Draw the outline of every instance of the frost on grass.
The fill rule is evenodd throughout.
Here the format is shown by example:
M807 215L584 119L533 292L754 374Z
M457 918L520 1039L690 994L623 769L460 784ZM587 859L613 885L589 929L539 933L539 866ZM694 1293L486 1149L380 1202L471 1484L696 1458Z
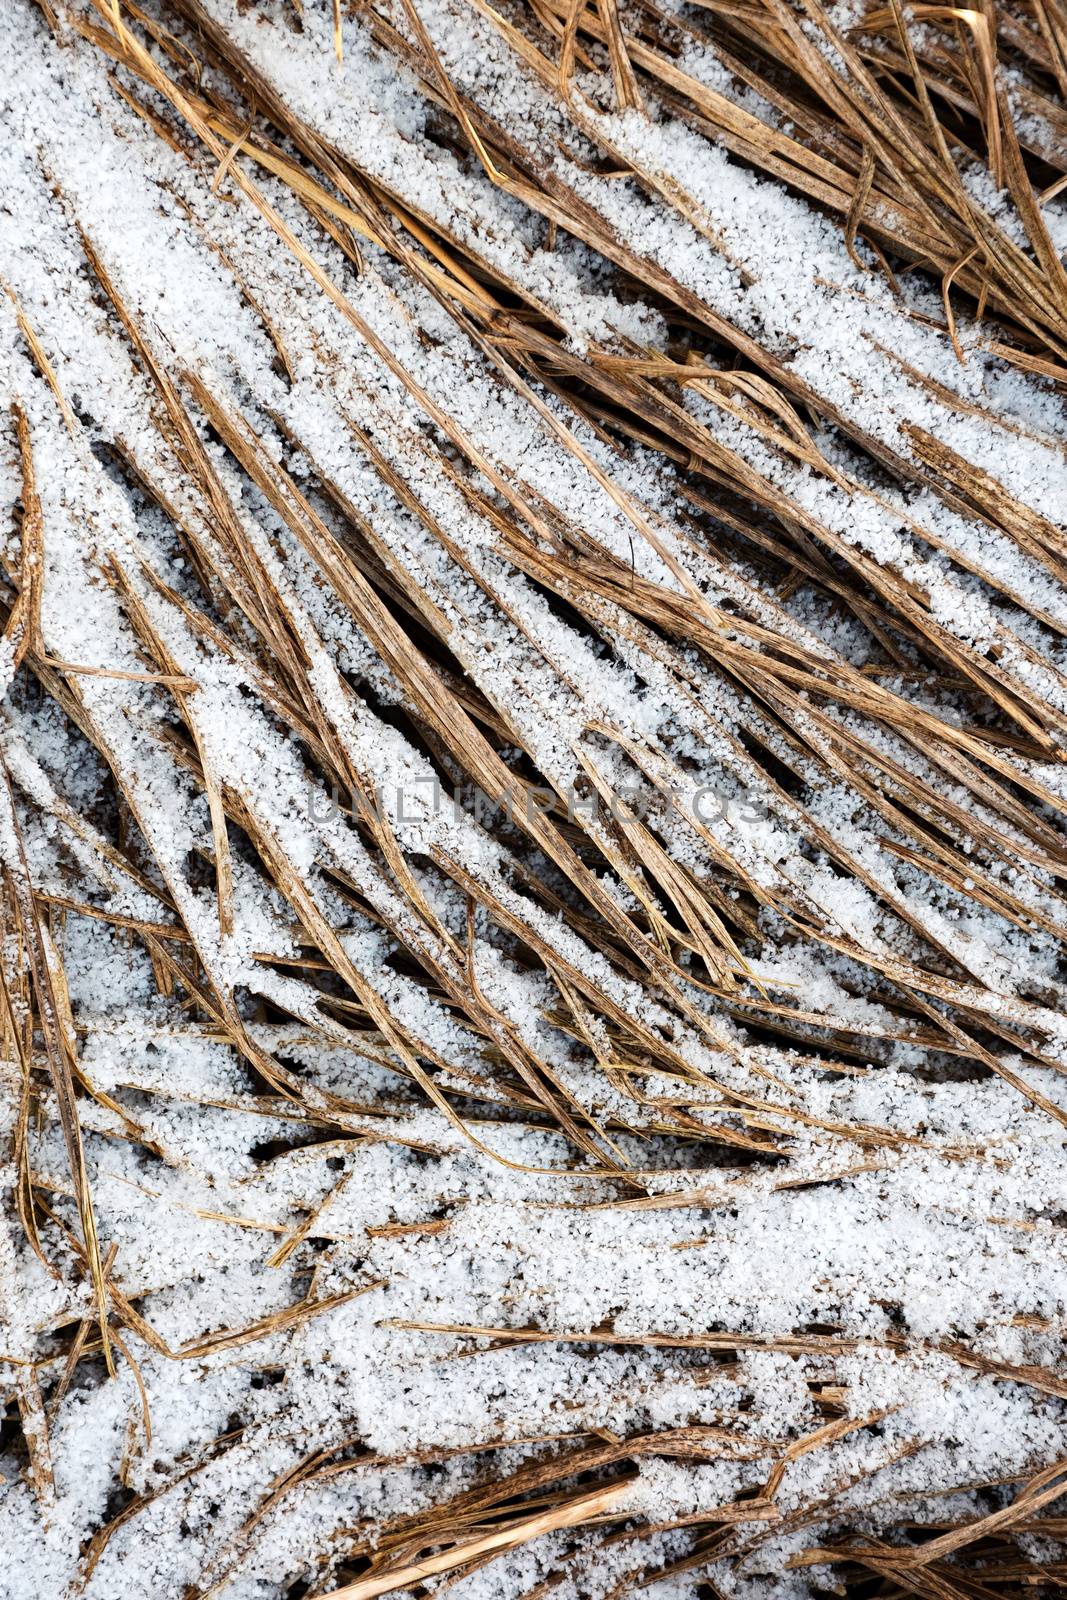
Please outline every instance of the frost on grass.
M2 928L0 1278L2 1596L288 1600L307 1594L513 1596L1034 1595L1064 1581L1059 1469L1067 1453L1064 1018L1067 568L1064 541L1067 327L1057 176L1067 164L1048 13L909 18L860 6L715 13L695 6L405 3L342 7L222 0L14 0L1 17L4 199L0 205Z

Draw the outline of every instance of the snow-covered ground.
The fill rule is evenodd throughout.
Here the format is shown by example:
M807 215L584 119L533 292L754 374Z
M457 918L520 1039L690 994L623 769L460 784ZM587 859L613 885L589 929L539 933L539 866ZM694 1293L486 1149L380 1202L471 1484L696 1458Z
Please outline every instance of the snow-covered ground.
M937 275L891 284L850 250L840 219L731 155L667 98L615 111L591 56L566 101L532 55L537 17L456 0L345 11L339 66L329 2L10 0L0 15L0 482L4 497L0 835L3 899L0 1221L1 1595L12 1600L297 1600L305 1594L446 1591L465 1600L844 1594L832 1550L857 1549L891 1594L1038 1593L1065 1572L1052 1468L1067 1456L1064 1223L1067 654L1067 428L1057 385L990 352L987 323L945 324ZM956 1528L1015 1529L1018 1572L952 1581ZM692 42L677 57L692 80L778 132L780 112Z

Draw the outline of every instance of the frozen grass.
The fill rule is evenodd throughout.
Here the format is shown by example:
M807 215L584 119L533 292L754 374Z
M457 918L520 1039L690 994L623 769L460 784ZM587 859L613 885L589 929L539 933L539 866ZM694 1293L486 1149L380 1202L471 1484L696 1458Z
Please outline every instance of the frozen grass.
M0 456L2 1036L0 1594L14 1600L293 1600L325 1594L560 1600L869 1597L1016 1600L1067 1588L1064 1165L1067 667L1067 276L1067 19L1054 0L970 11L923 5L436 0L11 0L0 16L4 186L0 207Z

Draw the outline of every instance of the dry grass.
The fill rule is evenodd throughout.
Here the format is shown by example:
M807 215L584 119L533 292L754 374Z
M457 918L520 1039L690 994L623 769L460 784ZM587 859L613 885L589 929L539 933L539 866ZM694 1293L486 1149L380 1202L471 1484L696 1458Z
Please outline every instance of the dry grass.
M455 450L456 479L513 564L585 625L657 660L685 696L692 650L737 693L745 722L721 731L758 781L783 798L788 768L844 784L885 824L887 850L1014 926L1067 935L1066 852L1037 763L1062 760L1067 717L994 647L982 654L956 639L909 577L862 554L704 427L680 401L689 388L860 500L880 493L826 460L809 418L829 420L892 481L918 485L995 527L1060 584L1067 575L1065 535L933 437L916 435L907 461L864 433L769 350L713 313L663 268L651 269L534 149L520 148L450 81L411 3L407 37L386 12L362 7L381 45L417 72L449 135L511 197L600 254L694 338L677 356L568 346L550 312L427 215L419 215L297 117L195 0L169 0L150 16L126 0L95 0L96 20L77 26L114 66L120 91L162 138L250 202ZM158 427L209 514L213 547L180 530L205 598L202 607L114 560L107 573L144 651L142 680L173 698L173 758L204 787L212 826L205 843L223 936L235 917L230 830L238 830L284 905L332 1028L417 1087L463 1136L488 1147L493 1117L520 1115L562 1128L583 1167L620 1180L619 1206L698 1205L700 1192L654 1195L618 1152L624 1123L592 1116L479 989L471 952L426 899L389 824L370 805L376 774L359 768L314 684L308 638L247 537L203 439L202 422L269 505L404 690L407 722L439 768L503 801L515 779L500 750L523 745L522 726L452 667L450 622L432 595L408 578L324 471L310 496L202 374L164 368L88 235L84 254L109 313L156 389ZM896 0L846 37L816 0L709 3L681 23L649 1L494 6L472 0L587 132L593 126L573 75L584 62L602 66L619 107L641 110L648 95L838 219L853 255L866 242L888 276L926 272L940 282L951 341L961 307L982 318L986 347L1031 374L1067 376L1067 280L1033 195L1066 174L1067 21L1055 0L1012 9L911 8L925 26L918 46ZM590 947L696 1031L715 1040L689 986L835 1072L850 1073L895 1037L1002 1076L1044 1116L1067 1117L1001 1057L1048 1061L1039 996L989 1012L986 993L920 918L798 802L792 808L810 846L897 913L922 954L879 957L819 916L801 890L759 881L697 824L716 869L703 879L675 860L654 822L569 819L561 796L550 809L516 809L530 898L561 911ZM231 1044L259 1074L263 1115L291 1118L315 1138L341 1137L366 1110L338 1095L309 1100L304 1083L260 1045L181 915L175 886L148 876L118 842L92 837L113 872L152 893L160 912L151 923L36 889L27 859L5 869L2 992L5 1053L22 1083L15 1158L20 1226L54 1271L58 1238L93 1290L63 1373L19 1371L15 1398L35 1489L46 1504L51 1476L45 1381L55 1410L80 1361L130 1362L127 1331L177 1360L248 1343L337 1304L319 1297L172 1351L123 1293L96 1228L78 1121L88 1096L53 923L70 911L107 919L150 951L160 995L180 999L189 1023ZM197 719L196 690L138 597L145 580L196 635L243 666L324 783L365 799L360 835L405 908L391 929L420 977L484 1045L485 1079L456 1094L436 1057L368 983L260 808L215 771ZM375 334L345 293L343 267L360 268L360 241L386 252L430 291L630 518L635 536L666 557L679 587L649 580L496 467ZM466 1569L545 1531L594 1524L617 1546L639 1536L613 1508L641 1455L716 1460L724 1439L695 1429L581 1443L410 1518L350 1546L352 1600ZM523 951L556 985L555 1024L584 1046L650 1137L697 1141L748 1161L777 1158L792 1122L836 1132L835 1124L721 1083L721 1124L696 1126L685 1098L692 1065L442 847L434 865ZM1006 1508L906 1547L856 1536L809 1548L795 1564L831 1564L846 1594L973 1600L1057 1592L1067 1585L1067 1563L1038 1568L1016 1539L1021 1529L1063 1535L1045 1509L1062 1493L1062 1461L1036 1472ZM864 626L883 650L879 671L816 657L763 615L721 612L669 553L653 516L595 463L541 395L555 393L623 453L639 442L678 467L695 549L741 553L765 574L767 595L801 583ZM30 428L13 417L22 463L21 555L7 569L7 637L21 666L103 756L131 818L140 802L82 696L83 665L49 658L40 633L41 530ZM749 973L760 913L768 911L803 938L862 964L893 1023L877 1032L804 1011L804 997L760 988ZM824 1426L788 1450L762 1494L695 1524L689 1569L750 1550L768 1529L818 1527L824 1506L782 1519L775 1498L784 1464L864 1426L827 1395ZM425 1337L711 1350L723 1361L761 1341L728 1331L697 1337L421 1324ZM60 1222L47 1179L31 1168L27 1131L47 1079L62 1126L81 1237ZM683 43L703 40L789 121L784 134L698 82L678 65ZM329 277L269 200L257 172L282 182L335 247L339 268ZM1025 244L977 206L958 174L969 150L1013 198ZM1062 1399L1067 1387L1057 1372L996 1362L944 1340L955 1360ZM310 1457L297 1477L267 1486L245 1539L295 1485L346 1471L344 1459ZM992 870L999 859L1025 863L1054 880L1040 914ZM685 774L631 747L609 724L588 729L622 750L662 796ZM867 1164L921 1135L851 1124ZM765 1347L837 1355L849 1340L800 1330ZM998 56L1020 70L1027 143L995 74ZM328 1221L328 1202L272 1246L278 1264ZM91 1540L87 1578L113 1534L149 1502L134 1500ZM975 563L978 576L1044 627L1056 623ZM882 680L918 672L934 692L921 705ZM429 512L381 459L381 473L444 544ZM651 1066L679 1090L650 1104L639 1085ZM602 886L607 867L633 892L628 910ZM988 819L982 854L972 850L973 815L957 794ZM39 340L24 324L39 371L61 393ZM92 820L57 812L57 822L90 838ZM815 45L804 16L833 44L837 65ZM881 735L901 741L915 761L903 766ZM17 834L10 778L0 801ZM225 1578L205 1574L204 1600Z

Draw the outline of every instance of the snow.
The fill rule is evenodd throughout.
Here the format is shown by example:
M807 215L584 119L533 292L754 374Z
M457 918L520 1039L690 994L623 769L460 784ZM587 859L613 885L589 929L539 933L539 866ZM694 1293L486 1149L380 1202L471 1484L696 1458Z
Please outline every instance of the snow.
M509 1600L560 1577L560 1595L691 1594L682 1565L710 1527L729 1530L702 1568L722 1594L814 1596L836 1579L790 1560L842 1537L974 1519L1065 1451L1063 1154L1067 1121L1062 808L1067 612L1058 544L1067 484L1062 413L1051 385L999 365L961 316L964 368L939 329L858 270L828 218L708 141L648 93L646 113L612 110L594 73L564 107L479 9L430 0L419 13L458 88L596 218L601 247L545 237L544 220L444 136L441 108L400 48L412 24L400 7L344 19L342 67L331 54L332 6L204 0L204 10L311 134L551 327L576 361L671 350L668 275L704 318L812 398L811 465L709 380L679 390L678 415L737 488L696 515L691 478L648 444L615 445L534 371L519 372L412 268L408 244L361 240L358 269L289 186L240 153L224 178L164 101L77 28L111 8L59 3L56 39L30 0L14 0L0 21L4 191L0 223L0 389L26 418L43 527L40 621L26 665L0 642L0 852L7 898L31 890L74 1064L85 1171L107 1276L114 1375L105 1366L56 1079L30 1018L24 930L4 922L5 1050L0 1069L0 1349L13 1419L0 1454L1 1595L270 1600L339 1587L381 1548L440 1545L435 1510L567 1484L585 1472L626 1478L606 1523L545 1532L449 1581L463 1600ZM1014 509L996 525L923 470L919 432L995 478ZM28 488L11 426L0 434L6 594L26 583L17 530ZM754 541L728 535L739 498L756 528L794 552L796 584L776 587ZM163 6L148 59L179 78L199 35ZM771 123L777 115L691 42L683 67ZM883 601L899 619L895 656L871 621ZM24 1227L26 1186L36 1195L43 1261ZM197 89L223 98L228 78L210 63ZM596 175L603 157L652 180ZM173 145L129 104L136 93Z

